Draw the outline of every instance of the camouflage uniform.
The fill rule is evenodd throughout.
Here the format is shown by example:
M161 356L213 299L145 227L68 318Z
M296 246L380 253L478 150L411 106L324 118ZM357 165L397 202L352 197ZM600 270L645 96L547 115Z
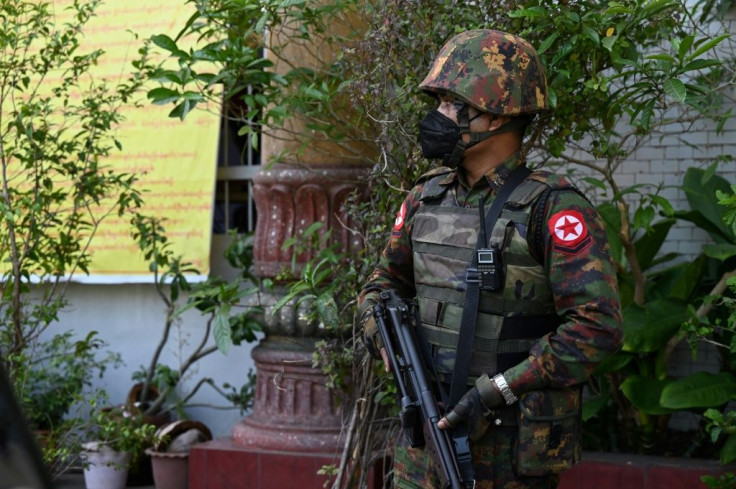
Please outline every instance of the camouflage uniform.
M563 179L549 172L533 172L512 194L491 233L491 241L501 242L506 272L505 286L500 292L482 292L469 382L482 373L493 375L501 371L514 394L523 398L551 388L563 393L563 389L582 384L602 360L619 350L622 339L620 310L615 274L601 220L590 203ZM377 301L380 290L394 289L401 298L418 298L422 322L441 381L448 382L454 368L456 339L465 288L464 271L475 247L479 219L477 207L479 195L489 207L513 169L525 162L517 152L469 188L464 169L439 168L421 177L401 206L386 248L360 296L360 311L366 314ZM522 108L514 113L531 113L546 106L546 84L543 73L530 69L538 65L523 56L531 47L517 37L492 31L472 31L458 36L444 47L423 85L437 92L452 94L483 110L500 114L510 106ZM483 436L471 444L478 489L528 489L556 487L557 476L546 471L517 474L517 453L538 448L544 460L552 433L536 433L531 441L518 442L516 423L520 418L518 403L498 411L504 422L487 430ZM476 80L471 95L453 85L460 75L467 77L478 71L478 64L462 62L468 42L484 54L482 69L494 70L513 55L529 76L523 90L514 90L512 86L488 98L488 90L497 89ZM400 488L437 487L436 477L424 449L413 449L400 441L395 454L395 486ZM571 448L579 459L579 446L565 447L576 442L565 432L556 434L556 448ZM555 318L535 329L536 317ZM550 415L556 408L542 402L541 410ZM576 395L569 406L579 411L580 395ZM577 416L564 429L579 428Z

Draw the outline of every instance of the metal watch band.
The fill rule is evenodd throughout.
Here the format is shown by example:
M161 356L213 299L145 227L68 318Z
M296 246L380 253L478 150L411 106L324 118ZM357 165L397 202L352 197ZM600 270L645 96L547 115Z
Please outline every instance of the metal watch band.
M518 399L514 393L510 389L503 375L501 374L497 374L492 379L496 385L499 389L507 405L510 405L517 401Z

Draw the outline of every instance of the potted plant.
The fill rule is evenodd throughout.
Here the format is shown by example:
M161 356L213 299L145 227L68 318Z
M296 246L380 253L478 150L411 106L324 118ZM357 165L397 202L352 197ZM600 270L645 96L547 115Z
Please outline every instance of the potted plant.
M83 423L81 418L70 415L79 407L86 404L85 397L90 395L93 377L102 375L108 367L116 367L120 362L120 355L108 351L105 355L102 350L106 345L94 330L82 339L74 339L71 331L55 334L49 339L35 341L29 349L8 355L7 361L14 363L17 367L11 381L17 398L27 420L42 450L44 462L53 478L62 473L76 460L79 452L76 434ZM0 340L0 349L7 345Z
M142 75L148 48L142 48L132 68L113 83L90 75L104 59L104 49L82 48L83 32L88 21L94 18L99 1L69 3L64 19L58 18L52 1L19 0L1 3L0 30L16 34L2 43L9 60L0 67L0 115L6 123L0 137L2 150L0 240L0 359L22 410L34 430L41 430L45 462L53 479L79 457L77 437L87 417L71 419L69 409L75 409L94 375L101 374L106 366L114 366L114 360L99 355L102 342L93 334L79 340L58 330L59 319L69 303L67 295L74 277L89 273L92 249L99 227L109 216L124 215L141 204L136 175L111 169L100 162L121 149L117 131L123 110L145 81Z
M92 412L90 416L90 430L86 437L88 441L84 443L82 453L85 482L87 489L122 489L126 487L127 476L130 465L135 459L152 441L155 427L142 421L140 414L129 411L120 406L101 409L97 408L97 402L93 402Z
M189 453L192 446L212 439L212 434L208 427L198 421L186 420L178 420L163 426L155 432L153 447L145 450L151 458L154 482L157 489L188 489Z
M139 246L145 260L150 263L156 293L162 300L165 316L159 340L152 348L150 362L132 374L134 383L125 400L125 406L128 411L140 414L145 422L158 428L176 419L186 418L186 409L191 406L203 406L219 409L240 408L241 412L249 409L254 397L255 378L251 374L239 389L227 383L219 385L210 377L199 378L192 388L187 385L196 374L198 361L218 352L227 353L231 346L256 340L256 332L261 330L257 319L262 313L257 300L252 300L259 289L249 284L257 280L249 271L252 261L252 240L237 240L225 253L232 266L241 269L241 278L228 282L214 277L201 283L190 284L186 276L200 273L181 256L174 254L161 219L137 213L132 220L132 236ZM142 452L139 460L132 462L128 477L128 486L149 485L153 483L152 462L150 453ZM203 315L203 327L193 342L174 333L183 313L194 308ZM226 405L201 404L192 399L206 385L226 400ZM178 356L178 365L169 365L166 360L166 351L174 346Z
M133 238L138 244L145 260L150 263L156 292L162 301L165 312L165 318L160 337L154 348L149 362L133 374L134 385L126 401L128 406L139 411L145 416L161 419L160 425L170 421L172 413L181 414L202 386L210 386L229 403L228 408L237 407L246 411L252 401L253 379L249 379L239 390L227 384L218 387L215 380L207 377L199 379L191 389L184 389L182 381L192 376L199 361L219 351L226 354L231 346L257 340L256 333L261 330L258 320L263 314L257 294L261 291L255 284L259 281L250 271L252 264L252 237L235 241L225 253L232 266L241 269L241 276L228 282L218 278L211 278L202 283L190 284L186 276L199 273L193 265L174 253L161 219L136 213L133 219ZM190 343L195 346L186 348L184 343L172 334L182 314L193 308L201 313L204 321L200 336ZM178 351L184 352L177 366L170 366L164 363L164 351L178 340Z

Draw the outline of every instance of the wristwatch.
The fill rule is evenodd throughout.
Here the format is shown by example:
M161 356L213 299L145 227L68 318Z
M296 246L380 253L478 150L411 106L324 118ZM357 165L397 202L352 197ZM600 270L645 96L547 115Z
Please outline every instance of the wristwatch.
M510 405L517 401L518 399L514 393L510 389L503 375L501 374L497 374L492 379L500 391L507 405Z

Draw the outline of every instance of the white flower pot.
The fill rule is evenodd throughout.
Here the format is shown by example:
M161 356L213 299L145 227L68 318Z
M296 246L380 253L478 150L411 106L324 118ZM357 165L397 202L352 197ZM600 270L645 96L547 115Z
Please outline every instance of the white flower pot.
M94 442L84 444L83 456L85 461L84 476L86 489L125 489L126 485L129 465L131 458L131 452L117 452L106 445Z

